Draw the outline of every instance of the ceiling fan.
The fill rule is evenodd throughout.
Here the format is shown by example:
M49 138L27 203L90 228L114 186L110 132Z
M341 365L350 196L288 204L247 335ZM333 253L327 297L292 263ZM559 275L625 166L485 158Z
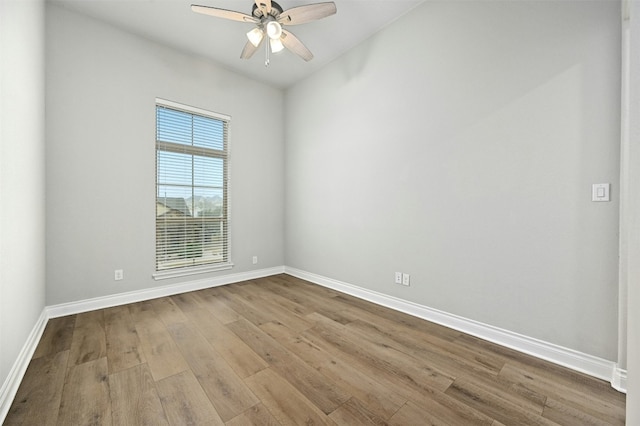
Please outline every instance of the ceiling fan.
M327 2L311 4L295 7L283 11L282 7L273 0L255 0L250 15L239 12L213 7L192 4L191 8L194 12L236 21L253 23L257 26L247 33L248 40L241 54L241 58L250 59L266 38L269 42L265 46L266 55L265 66L269 66L269 53L276 53L286 48L299 56L306 61L310 61L314 57L311 52L295 35L283 28L284 26L297 25L321 19L336 13L337 9L334 2Z

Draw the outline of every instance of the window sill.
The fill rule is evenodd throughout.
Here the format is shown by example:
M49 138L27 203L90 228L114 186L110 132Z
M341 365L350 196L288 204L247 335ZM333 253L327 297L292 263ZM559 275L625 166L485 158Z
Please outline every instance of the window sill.
M180 277L214 272L231 269L235 264L229 262L229 263L196 267L190 267L157 272L152 275L155 280L161 280Z

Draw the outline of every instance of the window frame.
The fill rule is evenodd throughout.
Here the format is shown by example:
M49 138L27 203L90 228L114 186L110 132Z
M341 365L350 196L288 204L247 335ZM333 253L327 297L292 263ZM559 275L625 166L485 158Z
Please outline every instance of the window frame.
M222 222L227 230L224 234L223 249L226 257L222 262L206 264L185 266L158 270L158 245L157 222L157 211L155 214L156 218L154 222L154 272L152 276L156 280L199 274L231 269L234 265L231 259L231 215L230 154L230 129L231 117L226 115L159 98L156 98L154 112L156 129L155 134L154 154L155 154L154 200L157 210L158 191L160 184L158 177L158 152L175 152L214 158L220 158L224 159L223 180L223 217ZM209 149L211 155L202 155L202 148L185 145L178 148L179 144L158 140L157 128L158 124L157 111L159 107L174 110L192 115L223 121L226 130L223 136L223 147L222 154L218 154L221 150ZM197 187L192 181L192 191Z

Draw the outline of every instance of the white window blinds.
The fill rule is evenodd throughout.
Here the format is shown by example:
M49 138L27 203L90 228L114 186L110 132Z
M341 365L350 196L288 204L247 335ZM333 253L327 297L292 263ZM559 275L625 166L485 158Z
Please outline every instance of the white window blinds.
M165 101L157 100L156 111L156 272L182 270L189 271L202 269L209 270L230 266L229 252L228 147L228 117Z

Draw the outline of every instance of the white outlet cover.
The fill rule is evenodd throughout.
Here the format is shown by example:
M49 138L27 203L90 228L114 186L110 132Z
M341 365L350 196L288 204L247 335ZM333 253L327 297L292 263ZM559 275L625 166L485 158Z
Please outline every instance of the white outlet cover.
M403 273L402 276L402 284L406 286L409 286L410 284L410 276L409 274Z

